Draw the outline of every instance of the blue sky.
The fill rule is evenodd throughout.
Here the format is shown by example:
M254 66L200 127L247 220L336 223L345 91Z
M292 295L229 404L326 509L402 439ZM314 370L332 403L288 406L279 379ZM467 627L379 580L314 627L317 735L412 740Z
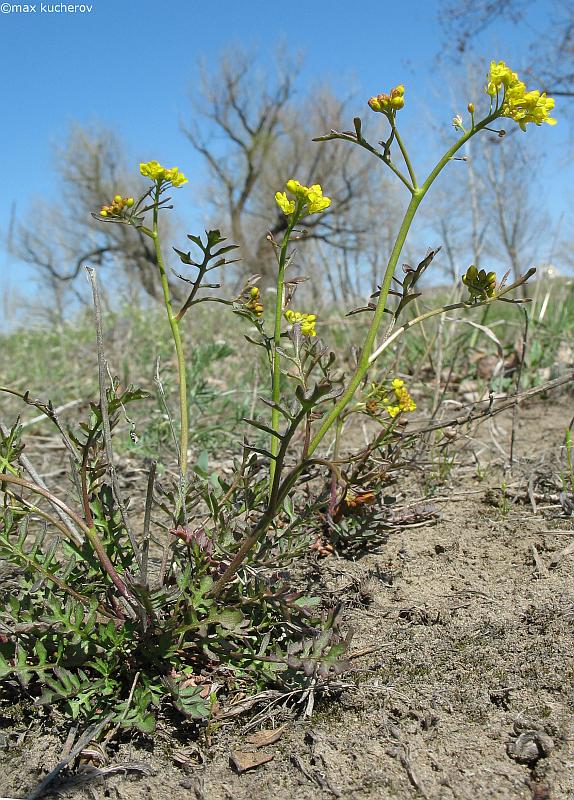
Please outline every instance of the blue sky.
M91 10L62 13L42 11L42 3L36 3L36 11L0 13L0 59L2 82L3 124L0 128L3 188L0 198L0 235L6 235L12 209L22 219L34 197L54 197L57 189L52 168L52 146L65 140L69 124L101 122L116 130L136 163L153 158L179 166L190 176L190 186L201 179L201 167L180 129L181 120L189 114L188 92L197 78L199 56L215 67L219 54L238 45L256 47L263 61L273 62L275 49L281 41L305 54L300 86L324 79L332 85L354 83L366 98L401 81L408 85L409 102L404 111L405 124L413 124L418 103L428 113L429 98L437 96L437 80L443 81L435 60L440 49L445 47L445 37L438 18L440 4L427 0L405 0L401 3L378 0L316 2L255 0L212 0L208 3L186 0L90 0ZM516 70L529 64L528 46L538 26L545 26L549 4L538 2L520 29L500 22L482 35L477 47L488 57L505 58ZM547 183L553 215L571 211L565 189L572 181L572 170L564 163L562 146L568 140L566 123L552 130L552 144L549 128L529 131L549 153L549 164L557 167ZM31 271L8 256L0 243L0 290L10 287L33 291ZM436 111L450 125L450 97ZM193 217L193 191L186 195Z

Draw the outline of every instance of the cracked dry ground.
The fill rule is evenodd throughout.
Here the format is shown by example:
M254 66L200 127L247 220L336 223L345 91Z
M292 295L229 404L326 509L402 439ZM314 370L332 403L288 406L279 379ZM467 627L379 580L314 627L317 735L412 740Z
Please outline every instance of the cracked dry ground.
M382 647L354 665L355 671L344 680L351 686L334 697L318 697L310 720L277 710L264 721L263 728L287 723L280 740L257 751L273 759L241 775L230 768L230 751L254 750L246 741L247 717L215 733L210 742L195 743L183 727L175 732L160 724L152 742L124 743L112 757L112 765L131 763L148 765L154 773L118 773L105 779L53 784L59 796L73 798L187 798L211 800L283 800L339 797L360 800L425 797L438 800L490 798L574 800L574 668L574 554L559 555L574 539L573 519L564 517L558 503L540 496L535 513L525 491L502 510L489 487L500 485L503 473L493 466L481 483L469 473L451 476L450 489L435 501L442 515L436 524L394 533L378 551L353 560L331 557L302 566L317 589L343 603L344 626L355 628L354 648ZM518 466L508 485L525 487L531 475L556 474L557 457L572 411L571 397L532 404L521 410L517 443ZM0 790L5 797L26 797L59 759L65 734L49 735L39 721L13 746L27 725L5 721ZM508 450L509 416L497 420L502 448Z

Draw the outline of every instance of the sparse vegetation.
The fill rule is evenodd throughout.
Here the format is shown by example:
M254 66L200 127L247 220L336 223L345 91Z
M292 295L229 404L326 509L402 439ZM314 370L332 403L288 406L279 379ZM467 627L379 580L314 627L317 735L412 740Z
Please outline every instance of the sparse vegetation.
M168 271L161 223L173 200L169 193L188 183L181 171L150 161L139 166L150 186L137 197L119 194L102 199L93 216L128 247L132 234L154 267L164 309L118 309L104 314L95 269L87 267L93 295L93 323L82 316L48 331L20 330L2 338L3 407L0 431L0 554L6 565L0 573L0 681L9 699L21 697L83 725L95 724L108 741L127 728L149 736L169 707L204 730L227 718L234 700L274 690L312 705L314 696L351 671L354 659L377 650L377 645L354 651L351 631L341 624L335 590L312 592L312 584L325 582L318 560L334 553L352 559L383 547L391 533L436 523L442 491L451 492L463 458L478 483L488 480L473 422L491 421L504 409L515 410L509 449L494 429L492 443L505 456L495 501L500 523L507 523L521 494L511 481L518 402L556 389L572 380L573 294L570 283L530 282L534 268L509 278L471 264L451 290L423 290L423 280L439 250L431 249L414 265L397 266L414 216L437 177L466 142L503 118L519 125L550 123L553 100L530 91L503 62L492 62L486 88L490 107L483 113L468 103L468 121L455 117L456 140L420 184L396 120L406 100L403 85L370 99L369 107L383 118L385 138L375 146L364 137L361 118L354 118L354 132L333 130L318 141L350 144L369 152L400 181L411 197L381 280L364 308L312 308L298 291L305 278L294 274L295 247L303 249L308 218L337 215L328 188L289 179L274 195L283 223L267 240L276 258L275 292L263 292L254 274L227 297L220 276L239 257L238 246L215 229L189 236L190 250L174 248L183 272L177 291ZM487 632L463 631L445 658L482 667L482 649L503 632L493 621ZM351 585L354 607L365 609L411 557L404 548L398 562ZM574 484L569 430L563 460L548 472L544 498L562 475L562 510L567 512ZM405 606L398 616L398 624L421 627L446 625L444 610ZM401 678L427 682L433 674L422 647ZM53 430L60 438L49 470L34 463L42 441L54 442ZM525 495L535 507L537 483L530 480ZM308 557L314 558L315 580L304 575ZM546 568L533 544L534 569ZM437 542L433 554L440 558L448 548ZM530 288L534 298L515 296Z

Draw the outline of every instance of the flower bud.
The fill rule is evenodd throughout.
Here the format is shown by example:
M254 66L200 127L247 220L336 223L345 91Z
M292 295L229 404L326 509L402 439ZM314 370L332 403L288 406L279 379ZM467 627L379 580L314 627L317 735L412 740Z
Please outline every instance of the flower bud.
M133 197L129 197L128 199L127 197L126 205L129 209L130 208L134 205L134 199Z
M118 194L114 196L113 201L115 203L121 203L122 199L122 196Z
M467 287L469 291L471 301L493 297L496 291L496 274L493 270L486 273L485 269L478 270L476 266L471 265L463 276L462 281Z
M474 104L471 102L469 102L467 108L467 109L470 114L474 114L475 108Z

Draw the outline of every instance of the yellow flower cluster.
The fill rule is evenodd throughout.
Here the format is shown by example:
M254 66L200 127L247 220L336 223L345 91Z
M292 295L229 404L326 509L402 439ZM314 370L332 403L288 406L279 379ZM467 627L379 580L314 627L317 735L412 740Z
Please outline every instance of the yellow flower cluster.
M258 317L262 315L264 308L262 303L260 291L258 287L251 287L248 291L248 296L245 304L245 308L253 313Z
M388 402L386 405L386 411L393 419L401 412L406 413L413 412L416 408L416 404L410 395L408 390L403 380L394 378L391 384L395 397L395 403Z
M494 296L496 288L496 273L492 271L487 273L484 269L478 270L477 266L471 265L462 277L463 284L468 288L471 300L479 298L483 299Z
M109 206L103 205L100 211L100 216L105 217L118 217L122 216L124 210L133 206L135 200L131 197L124 198L120 195L115 195L112 202Z
M275 199L278 205L285 215L293 214L297 209L300 217L321 212L328 208L331 204L331 199L323 195L321 186L318 183L309 187L304 186L298 181L292 179L286 182L286 190L296 199L290 199L285 192L276 192Z
M369 99L368 104L373 111L387 114L391 112L399 110L404 107L405 102L404 97L405 89L404 85L400 84L391 90L389 95L382 93Z
M156 161L151 161L146 163L140 163L140 172L144 177L148 177L153 181L159 184L167 183L171 183L173 187L180 187L189 181L182 172L176 167L170 168L165 168Z
M526 129L526 124L533 123L540 125L545 122L550 125L556 125L556 120L549 116L549 112L554 108L555 102L553 98L547 97L545 93L541 93L537 90L526 91L526 86L510 68L503 61L497 62L492 61L487 79L486 93L493 97L498 95L499 91L503 90L503 97L501 109L501 115L512 119L518 123L522 130Z
M416 404L412 398L403 380L396 378L391 381L391 389L394 396L391 400L389 389L383 384L372 383L365 409L371 414L376 415L382 407L388 413L391 418L395 418L399 413L408 413L416 410Z
M317 336L315 328L316 315L312 314L308 314L287 309L284 313L285 318L289 323L294 325L296 324L300 325L302 335L311 337L315 337Z

